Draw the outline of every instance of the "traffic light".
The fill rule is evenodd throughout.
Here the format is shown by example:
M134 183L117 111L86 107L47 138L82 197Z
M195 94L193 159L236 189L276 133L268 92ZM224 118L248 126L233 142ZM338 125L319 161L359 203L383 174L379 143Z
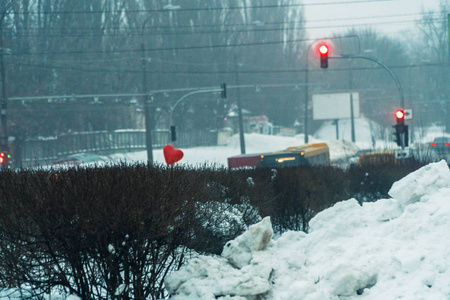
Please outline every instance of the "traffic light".
M173 126L170 126L171 141L173 142L176 141L176 127L172 125Z
M404 131L404 147L408 147L409 143L409 134L408 125L404 125L403 129Z
M0 152L0 161L1 169L10 169L11 167L10 163L11 161L11 155L10 155L6 152Z
M401 146L401 135L400 133L401 129L398 124L397 124L393 126L394 130L394 140L398 146Z
M409 143L409 134L408 125L401 124L397 124L393 126L395 130L394 134L395 136L395 142L396 142L398 146L404 147L408 147Z
M323 68L328 68L328 60L329 46L325 44L320 44L318 47L318 49L320 57L320 67Z
M227 88L225 83L222 83L221 86L221 90L222 88L221 92L221 96L222 98L226 98L227 96Z
M395 130L394 134L395 136L395 141L397 145L402 147L403 148L408 146L409 142L409 137L408 126L404 124L405 117L405 113L404 110L398 110L394 113L395 115L397 124L393 126Z
M404 124L405 114L404 110L397 110L396 112L395 110L395 115L397 122L397 124Z

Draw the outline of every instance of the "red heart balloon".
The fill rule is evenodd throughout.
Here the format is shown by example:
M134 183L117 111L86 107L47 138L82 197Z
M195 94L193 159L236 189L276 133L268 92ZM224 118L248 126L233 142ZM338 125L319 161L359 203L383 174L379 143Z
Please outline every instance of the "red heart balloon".
M168 165L170 165L175 163L179 161L183 158L184 154L181 150L177 149L170 145L166 145L163 150L165 160Z

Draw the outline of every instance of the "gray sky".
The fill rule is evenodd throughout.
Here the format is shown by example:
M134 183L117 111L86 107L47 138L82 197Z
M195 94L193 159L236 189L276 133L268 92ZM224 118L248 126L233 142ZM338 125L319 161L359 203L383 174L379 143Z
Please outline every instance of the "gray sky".
M435 11L439 11L439 6L440 0L391 0L385 1L381 0L303 0L302 3L306 4L305 9L306 25L309 38L319 38L332 36L334 34L342 32L354 26L359 29L370 27L384 34L395 37L407 34L412 34L416 24L413 20L420 20L423 9L427 11L431 10ZM326 3L330 5L316 5L320 3Z

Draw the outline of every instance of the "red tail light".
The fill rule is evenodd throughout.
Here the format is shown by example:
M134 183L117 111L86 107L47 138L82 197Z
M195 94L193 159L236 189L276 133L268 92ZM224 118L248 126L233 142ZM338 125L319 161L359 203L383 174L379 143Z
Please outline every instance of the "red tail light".
M432 142L434 143L431 143L431 146L434 146L432 147L436 146L436 143Z

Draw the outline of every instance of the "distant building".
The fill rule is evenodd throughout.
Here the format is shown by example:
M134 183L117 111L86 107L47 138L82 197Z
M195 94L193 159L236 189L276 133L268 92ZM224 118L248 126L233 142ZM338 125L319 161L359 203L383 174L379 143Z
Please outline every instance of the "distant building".
M237 106L233 105L224 119L224 128L232 128L233 132L235 133L239 132L238 113ZM244 132L247 133L251 132L251 130L249 120L251 113L250 111L243 109L242 108L243 122Z
M251 132L263 134L272 135L273 133L273 124L269 122L269 120L267 116L264 115L260 116L249 117L249 123L251 130Z

